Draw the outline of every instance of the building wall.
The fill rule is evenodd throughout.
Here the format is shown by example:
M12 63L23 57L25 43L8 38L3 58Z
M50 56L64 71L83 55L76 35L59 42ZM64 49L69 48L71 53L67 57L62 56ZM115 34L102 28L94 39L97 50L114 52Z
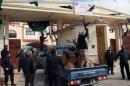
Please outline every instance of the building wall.
M70 28L62 32L59 32L58 35L58 45L63 45L67 44L72 45L71 43L67 42L67 40L73 41L71 40L76 38L75 31L75 29L73 29L75 28L71 29Z
M41 34L40 32L35 32L35 34L33 35L27 35L26 32L27 28L29 28L29 27L26 23L20 22L14 22L9 25L9 30L15 30L17 34L17 37L15 38L9 38L12 39L20 39L21 41L21 46L22 48L26 45L32 42L40 43L39 40L39 38ZM45 41L45 44L50 45L56 45L56 42L54 38L53 41L50 39L50 37L49 35ZM49 30L49 28L47 28L47 33Z
M98 54L97 43L96 30L96 25L91 25L87 28L89 28L89 35L88 48L88 55L90 56L91 60L92 60L96 63L98 63Z
M9 25L9 30L13 30L16 31L17 35L17 37L15 38L9 38L12 39L21 39L22 37L21 33L22 35L22 27L15 26L13 25Z
M27 35L26 32L26 28L30 28L29 27L28 25L24 25L24 38L25 40L29 39L30 40L34 39L35 40L39 40L40 32L35 32L35 35Z

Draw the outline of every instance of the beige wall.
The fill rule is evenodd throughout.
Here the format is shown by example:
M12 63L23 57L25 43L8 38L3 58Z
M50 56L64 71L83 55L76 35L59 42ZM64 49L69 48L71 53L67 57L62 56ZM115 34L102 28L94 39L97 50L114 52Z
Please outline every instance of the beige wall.
M22 35L22 27L21 27L10 25L9 28L9 30L13 30L16 31L17 35L17 37L15 38L9 38L12 39L21 39L22 37L21 33Z
M24 39L28 40L26 39L32 39L39 40L40 32L35 32L35 35L26 35L26 28L30 28L29 27L28 25L24 25Z
M67 42L67 40L71 40L70 41L75 38L76 38L76 34L74 33L76 33L75 29L67 29L66 31L62 32L60 32L58 38L59 36L58 40L58 44L60 45L71 44Z
M26 25L23 23L22 22L15 22L15 23L9 26L9 28L10 30L15 30L17 34L17 38L10 38L10 39L21 39L21 47L23 47L29 43L30 43L30 42L25 42L24 40L31 40L31 43L33 40L37 41L36 40L39 41L39 38L41 34L40 32L35 32L35 35L26 35L26 28L29 28L28 25ZM50 40L50 36L47 37L45 44L47 44L47 45L56 45L56 42L53 40L53 43L52 43L52 40ZM47 32L49 32L49 28L47 28ZM22 37L24 38L22 39ZM22 33L23 30L23 33ZM22 41L23 40L23 41Z
M23 31L24 31L24 34L23 37L24 39L35 39L36 40L36 39L39 39L40 33L39 32L35 32L35 35L26 35L26 29L25 28L29 28L28 25L23 26L24 23L20 23L20 22L9 26L9 30L15 30L17 32L17 38L13 38L13 39L21 39L22 38L22 29L24 29ZM23 26L23 27L22 26Z

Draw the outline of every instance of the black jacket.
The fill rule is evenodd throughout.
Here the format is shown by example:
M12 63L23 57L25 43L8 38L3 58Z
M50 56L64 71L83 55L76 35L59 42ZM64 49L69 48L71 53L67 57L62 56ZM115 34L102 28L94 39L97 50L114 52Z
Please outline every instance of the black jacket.
M7 70L5 69L12 70L13 68L13 67L12 63L10 59L10 57L7 57L3 58L3 67L5 72Z
M27 55L25 55L26 56L21 59L21 67L25 75L26 74L35 74L36 69L36 65L34 60Z
M19 59L19 62L18 71L20 71L22 67L23 73L26 73L27 68L26 70L27 64L26 66L27 62L27 54L23 53L19 53L15 56Z
M116 58L117 60L120 56L120 63L128 63L129 57L130 56L127 50L123 49L124 50L120 50L117 55Z
M62 67L63 69L63 65L59 57L55 55L50 55L52 56L47 57L46 64L46 74L50 75L49 74L59 75L59 72L60 74Z
M1 52L1 56L2 58L6 57L7 53L9 53L8 49L6 48L4 48Z
M116 56L116 53L112 51L110 53L110 50L107 50L105 54L105 59L107 63L113 63Z

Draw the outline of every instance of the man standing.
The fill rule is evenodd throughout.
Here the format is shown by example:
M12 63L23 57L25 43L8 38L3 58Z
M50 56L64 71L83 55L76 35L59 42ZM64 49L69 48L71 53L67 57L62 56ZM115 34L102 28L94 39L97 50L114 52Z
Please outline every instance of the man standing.
M122 45L121 48L121 50L119 51L115 60L118 60L116 59L120 57L120 65L122 77L123 81L125 79L124 68L125 68L128 80L130 80L129 72L130 74L129 69L129 63L128 62L129 58L129 54L127 50L126 50L124 45Z
M16 55L17 59L18 57L19 63L18 68L18 72L20 72L21 68L24 74L25 71L25 66L26 68L25 64L26 66L26 61L25 60L27 56L24 52L24 50L22 48Z
M8 52L9 53L8 49L8 45L4 45L4 47L2 51L1 52L1 58L2 56L1 61L1 65L3 68L4 63L3 65L3 60L6 56Z
M52 48L50 53L51 53L49 57L47 57L46 64L46 74L48 75L49 85L50 86L64 86L62 85L61 84L61 79L59 73L60 75L60 71L63 66L60 59L56 54L56 53L55 49Z
M113 70L114 60L116 55L114 51L112 51L112 47L109 47L107 51L105 53L105 57L106 63L108 67L108 75L110 70L112 75L113 74L114 74Z
M14 81L14 72L12 62L10 58L10 54L11 53L7 52L3 59L3 66L5 77L5 86L8 86L8 78L10 75L11 85L11 86L15 86Z
M31 49L30 49L27 54L23 52L23 49L18 55L19 58L20 56L20 64L19 68L20 66L19 73L21 68L22 68L24 74L25 80L25 86L34 86L34 81L36 69L35 67L36 65L34 59L32 55L32 53Z

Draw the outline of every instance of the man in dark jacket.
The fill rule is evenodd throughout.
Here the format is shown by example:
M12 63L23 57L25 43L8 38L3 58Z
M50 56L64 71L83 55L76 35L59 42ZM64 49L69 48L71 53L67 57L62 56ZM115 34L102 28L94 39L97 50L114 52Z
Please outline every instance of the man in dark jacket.
M30 51L28 51L28 54L27 54L22 51L19 55L20 59L20 68L22 68L24 74L25 80L25 86L34 86L34 79L36 70L34 69L36 69L35 66L35 62L33 58L32 57L32 52Z
M113 50L112 52L112 47L108 47L110 48L105 52L105 57L106 63L108 67L108 75L110 70L111 70L111 74L114 74L113 69L114 61L116 54Z
M11 86L15 86L14 81L14 72L12 62L10 58L10 56L9 52L7 52L5 57L3 59L3 66L5 77L5 86L8 86L8 78L10 75L11 85Z
M19 63L18 68L18 72L20 72L21 68L24 74L25 74L25 71L26 67L25 69L27 62L26 63L27 55L28 54L24 53L24 50L22 48L16 55L17 59L18 57Z
M120 65L122 77L122 79L125 79L124 68L125 68L128 80L130 80L130 77L129 72L130 74L129 69L129 63L128 62L129 58L129 54L127 50L126 51L124 44L123 46L122 44L121 49L118 53L115 60L118 60L116 59L120 57Z
M4 48L1 52L1 56L3 60L4 56L5 58L8 52L9 52L8 49L8 45L4 45Z
M1 50L1 54L2 60L1 58L2 66L3 68L3 60L6 56L8 52L9 53L8 49L8 45L4 45L4 47L2 51Z
M49 86L62 86L61 83L61 79L59 73L60 75L61 69L63 66L59 57L55 55L57 54L56 53L55 49L51 49L51 54L48 58L47 56L46 65L46 73L48 76L49 82Z

